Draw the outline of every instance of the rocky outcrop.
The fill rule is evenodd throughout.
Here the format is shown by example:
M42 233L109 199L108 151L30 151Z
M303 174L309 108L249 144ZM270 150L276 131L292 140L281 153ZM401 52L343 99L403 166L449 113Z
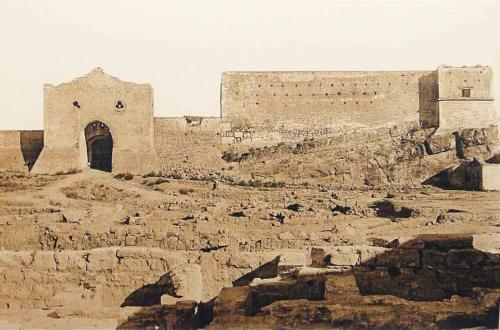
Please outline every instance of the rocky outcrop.
M467 157L474 156L486 158L492 155L498 143L498 129L492 126L488 128L462 130L452 133L427 130L408 130L404 128L347 131L331 137L307 140L295 143L284 143L262 148L252 148L245 150L231 149L224 152L221 158L230 163L238 162L241 173L252 173L263 178L288 177L301 181L314 180L348 186L419 185L426 180Z

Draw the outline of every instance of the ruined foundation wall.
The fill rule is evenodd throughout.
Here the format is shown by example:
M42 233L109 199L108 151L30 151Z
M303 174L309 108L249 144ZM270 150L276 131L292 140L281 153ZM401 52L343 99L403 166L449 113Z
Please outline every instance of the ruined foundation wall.
M272 128L279 127L299 127L310 128L315 127L368 126L373 127L388 126L403 122L419 122L419 90L422 77L432 73L428 71L361 72L349 72L224 72L222 79L221 95L222 121L231 123L232 129L254 127Z
M46 308L57 307L61 300L70 301L74 306L89 304L95 307L117 307L124 303L126 299L129 303L135 301L137 306L153 299L147 285L153 285L167 272L175 267L189 263L200 264L203 275L203 300L206 301L216 296L222 288L232 286L232 281L272 260L284 251L279 250L258 253L221 251L213 253L207 253L179 251L169 251L156 248L132 247L112 247L87 250L39 251L0 251L0 308Z
M156 117L154 120L154 139L156 152L158 156L161 170L168 171L180 167L184 167L203 168L208 169L216 167L220 164L221 146L220 130L221 130L220 118L212 117L207 118L197 117L178 117L174 118Z

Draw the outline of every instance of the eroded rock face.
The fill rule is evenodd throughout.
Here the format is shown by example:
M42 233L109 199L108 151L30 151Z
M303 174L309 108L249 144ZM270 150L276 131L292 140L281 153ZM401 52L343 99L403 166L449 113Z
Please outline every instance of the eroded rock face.
M473 156L486 158L491 156L499 140L497 127L493 126L488 128L460 130L454 133L429 130L409 130L404 128L382 129L365 131L343 132L335 136L292 143L284 143L264 148L252 148L240 151L228 150L221 156L226 162L240 162L240 170L272 177L284 171L296 179L307 180L325 178L338 185L346 186L417 185L467 157ZM287 164L286 169L279 165Z

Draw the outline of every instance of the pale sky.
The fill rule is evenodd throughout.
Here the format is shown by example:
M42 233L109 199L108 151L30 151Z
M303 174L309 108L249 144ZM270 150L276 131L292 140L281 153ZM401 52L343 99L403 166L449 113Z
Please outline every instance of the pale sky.
M204 115L219 116L219 89L222 70L432 70L441 64L460 66L481 64L492 66L494 73L494 98L500 98L500 1L386 1L268 0L169 0L0 0L0 129L43 129L43 83L60 84L85 74L95 67L102 67L104 71L123 80L152 84L155 95L155 116Z

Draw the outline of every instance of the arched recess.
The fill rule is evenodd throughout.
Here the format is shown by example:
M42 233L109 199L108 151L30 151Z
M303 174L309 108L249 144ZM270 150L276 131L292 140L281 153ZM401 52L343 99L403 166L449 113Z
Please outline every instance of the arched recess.
M93 169L111 172L112 168L112 161L113 141L111 133L107 125L99 121L93 121L84 128L84 133L86 141L88 166Z

